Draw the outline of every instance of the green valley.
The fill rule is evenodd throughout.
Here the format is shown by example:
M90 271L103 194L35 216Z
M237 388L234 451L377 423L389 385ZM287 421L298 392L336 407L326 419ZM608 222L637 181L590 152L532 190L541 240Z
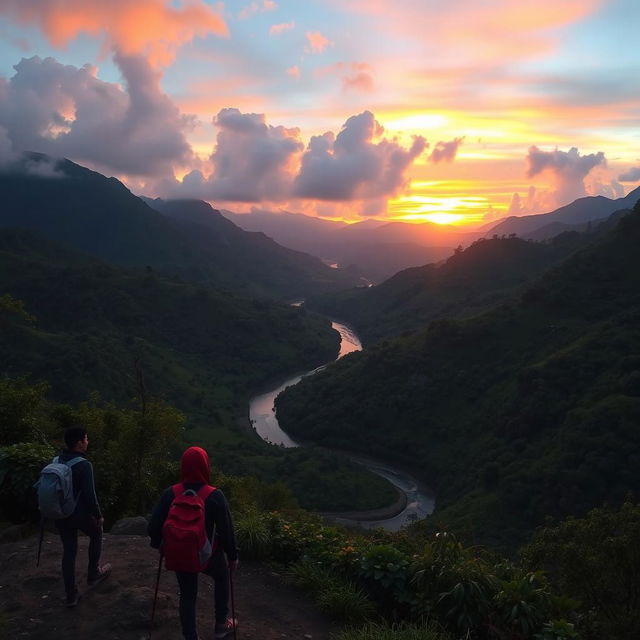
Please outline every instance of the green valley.
M619 503L629 491L639 490L640 439L637 427L640 421L640 268L640 204L620 221L616 228L527 286L517 297L483 314L463 320L439 318L414 335L387 340L360 354L350 355L319 374L286 391L277 401L278 417L284 429L299 438L366 453L418 471L436 491L436 511L432 527L450 525L478 540L509 548L524 540L548 516L580 515L604 502Z

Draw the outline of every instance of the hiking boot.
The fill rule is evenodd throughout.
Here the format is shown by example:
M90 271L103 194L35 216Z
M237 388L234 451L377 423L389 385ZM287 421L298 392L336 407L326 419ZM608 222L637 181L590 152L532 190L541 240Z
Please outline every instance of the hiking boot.
M79 592L76 586L72 592L67 594L65 602L65 606L68 608L72 608L78 605L79 597Z
M216 623L215 628L215 638L220 639L224 638L233 632L237 625L237 619L228 618L222 623Z
M89 588L94 587L105 579L110 575L112 568L111 563L106 563L99 567L96 573L88 577L87 582Z

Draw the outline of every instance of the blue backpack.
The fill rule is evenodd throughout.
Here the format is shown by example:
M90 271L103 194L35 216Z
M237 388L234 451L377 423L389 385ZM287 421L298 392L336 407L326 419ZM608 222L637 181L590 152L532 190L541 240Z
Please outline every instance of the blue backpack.
M42 469L39 479L34 485L38 493L38 507L43 517L56 520L66 518L74 512L78 499L74 498L72 476L72 466L85 459L79 456L66 462L60 462L57 455L53 461Z

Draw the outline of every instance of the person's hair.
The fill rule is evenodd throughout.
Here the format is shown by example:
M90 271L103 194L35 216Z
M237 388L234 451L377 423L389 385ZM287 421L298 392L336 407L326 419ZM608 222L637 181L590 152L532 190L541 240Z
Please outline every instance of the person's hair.
M75 425L67 428L64 433L64 440L66 445L68 449L73 449L77 443L83 440L88 433L85 427Z

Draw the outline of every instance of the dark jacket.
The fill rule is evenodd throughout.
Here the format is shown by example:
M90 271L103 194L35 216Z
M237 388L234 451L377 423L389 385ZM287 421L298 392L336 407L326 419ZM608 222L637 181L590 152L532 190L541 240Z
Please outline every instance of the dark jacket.
M79 514L88 514L98 519L102 516L95 490L95 486L93 468L85 453L63 449L59 455L59 462L67 462L77 457L85 459L72 467L72 475L74 498L78 499L74 515Z
M238 552L232 518L226 498L220 489L217 489L208 496L205 502L205 525L208 537L212 536L215 522L215 535L219 546L226 554L230 562L238 559ZM197 491L204 485L209 483L209 462L207 453L199 447L189 447L182 456L181 467L181 481L185 490L190 489ZM163 493L152 513L148 528L148 533L151 538L151 546L158 549L162 540L162 528L168 514L170 506L175 496L172 487L168 487Z

